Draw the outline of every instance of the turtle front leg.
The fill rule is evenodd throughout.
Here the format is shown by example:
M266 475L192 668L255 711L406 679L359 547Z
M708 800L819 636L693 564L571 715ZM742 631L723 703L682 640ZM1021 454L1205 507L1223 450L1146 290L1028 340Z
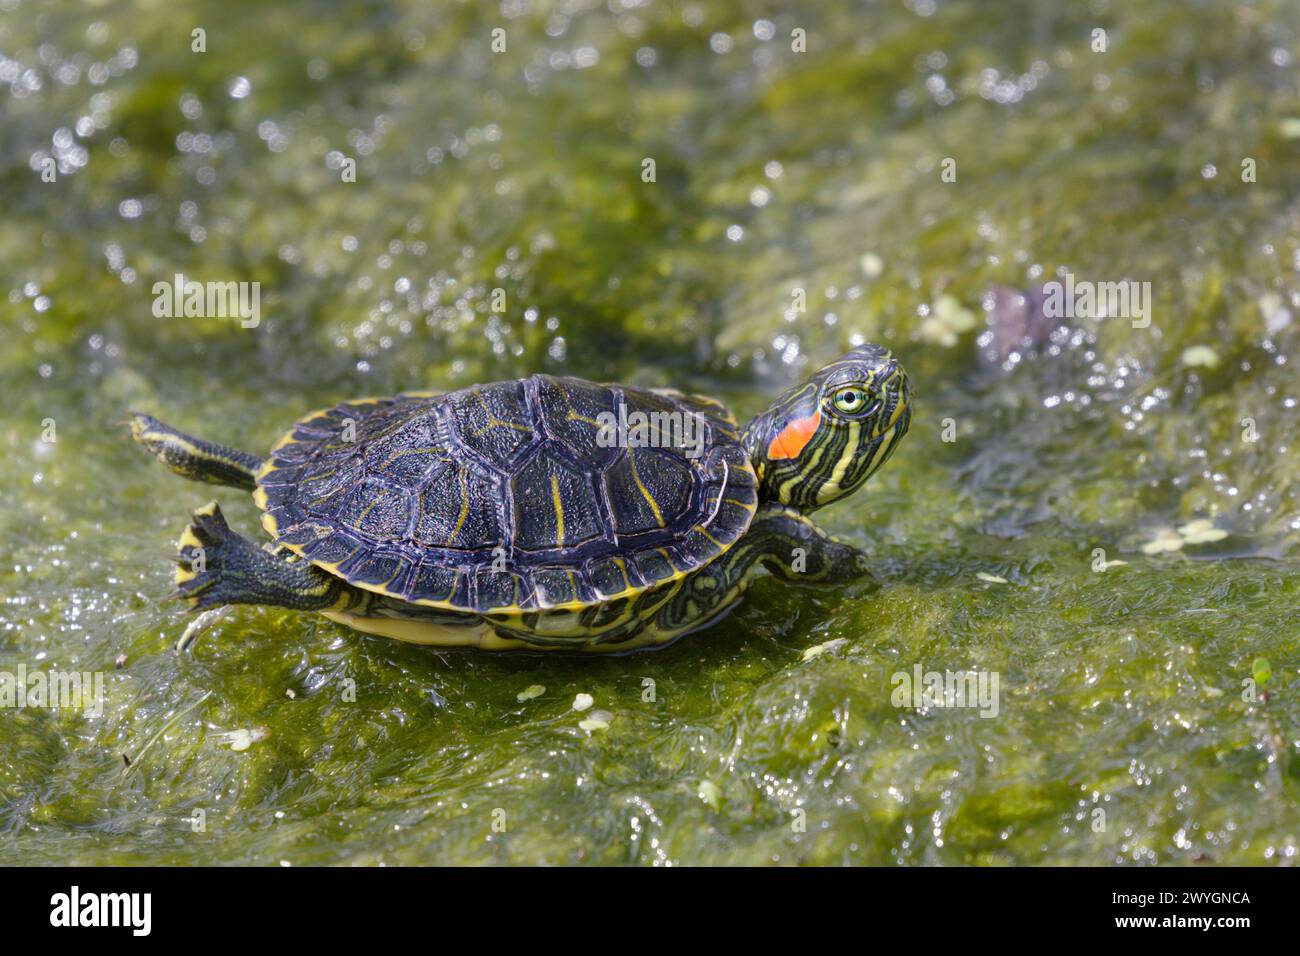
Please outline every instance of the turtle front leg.
M711 625L725 615L739 600L760 563L776 576L791 583L815 586L844 584L870 577L866 553L829 535L801 513L779 505L769 504L760 507L749 530L733 547L708 566L684 580L680 589L656 613L652 625L661 640L669 640Z
M319 611L331 608L346 600L346 585L339 579L304 561L291 559L283 553L266 551L230 529L216 503L212 502L193 513L192 520L178 542L177 569L175 574L176 596L183 598L191 609L200 611L231 604L268 605L298 610Z
M133 438L173 472L189 479L253 490L255 486L255 474L264 461L256 456L187 435L150 416L132 412L130 423Z
M785 507L770 505L760 510L750 530L739 544L744 545L754 539L753 546L761 551L759 557L765 567L774 575L794 584L820 586L840 585L870 577L868 556L860 549L830 535L803 514Z

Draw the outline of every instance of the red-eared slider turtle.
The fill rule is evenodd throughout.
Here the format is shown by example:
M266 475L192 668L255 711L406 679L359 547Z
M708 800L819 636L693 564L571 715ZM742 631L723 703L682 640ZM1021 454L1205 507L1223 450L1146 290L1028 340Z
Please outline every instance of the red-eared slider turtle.
M251 490L274 545L261 548L230 530L215 502L197 510L179 543L177 591L193 610L250 603L316 611L359 630L421 644L505 649L625 650L665 642L714 622L737 601L758 564L793 583L838 584L866 575L866 557L859 549L829 537L807 514L856 490L894 451L911 421L907 374L888 350L867 344L854 349L782 396L742 430L726 407L711 398L541 375L438 394L418 393L353 401L302 417L264 459L187 436L147 415L133 415L132 435L170 469L188 478Z

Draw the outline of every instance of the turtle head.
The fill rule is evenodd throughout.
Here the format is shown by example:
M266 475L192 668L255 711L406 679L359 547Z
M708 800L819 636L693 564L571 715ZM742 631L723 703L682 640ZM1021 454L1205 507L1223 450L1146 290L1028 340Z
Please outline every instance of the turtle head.
M888 459L909 427L911 415L911 390L907 374L892 353L881 346L861 345L816 372L809 380L788 390L745 428L744 442L760 480L760 499L808 512L854 492Z

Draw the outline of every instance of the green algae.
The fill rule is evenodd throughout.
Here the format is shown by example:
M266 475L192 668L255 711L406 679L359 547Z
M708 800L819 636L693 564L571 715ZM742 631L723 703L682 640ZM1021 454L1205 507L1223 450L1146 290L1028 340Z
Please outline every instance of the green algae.
M35 92L0 87L0 324L0 477L0 668L103 671L105 708L0 711L0 862L165 863L1248 863L1292 862L1300 829L1297 635L1300 444L1294 312L1300 308L1300 167L1293 162L1300 36L1288 4L1086 4L893 4L725 4L495 5L22 4L0 13L0 54L42 79ZM261 452L302 412L348 397L548 372L712 391L746 414L859 336L891 344L910 369L919 400L911 435L869 487L819 520L875 555L877 582L806 593L764 578L728 621L661 652L606 659L440 653L360 636L316 617L240 608L183 657L170 650L184 624L167 604L170 551L188 512L216 496L234 526L254 534L257 514L247 495L182 483L132 448L120 423L133 406L214 440ZM1007 371L981 368L967 317L993 285L1027 288L1061 272L1153 283L1152 326L1084 320L1058 349ZM200 280L261 282L262 323L153 317L151 286L180 272ZM999 674L1000 710L894 707L891 678L922 667ZM43 184L32 162L59 149L71 165ZM342 183L331 152L357 159L357 182ZM207 29L208 53L189 51L193 25ZM1181 546L1144 554L1164 528ZM507 53L488 52L496 26L507 29ZM793 29L807 30L807 53L789 49ZM570 705L582 693L601 709L578 715ZM1089 49L1093 29L1107 30L1107 52Z

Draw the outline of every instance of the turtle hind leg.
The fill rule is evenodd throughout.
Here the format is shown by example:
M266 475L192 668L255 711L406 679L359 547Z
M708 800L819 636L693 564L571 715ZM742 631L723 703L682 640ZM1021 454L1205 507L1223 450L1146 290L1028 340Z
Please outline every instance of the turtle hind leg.
M190 523L178 542L177 569L175 573L176 596L184 600L192 610L202 610L232 604L268 605L300 610L324 610L337 604L344 595L344 585L340 580L308 563L265 550L229 528L217 504L213 502L194 512Z
M174 473L193 480L237 487L251 491L255 486L255 474L264 461L256 456L189 436L148 415L140 413L131 413L130 425L133 438Z

